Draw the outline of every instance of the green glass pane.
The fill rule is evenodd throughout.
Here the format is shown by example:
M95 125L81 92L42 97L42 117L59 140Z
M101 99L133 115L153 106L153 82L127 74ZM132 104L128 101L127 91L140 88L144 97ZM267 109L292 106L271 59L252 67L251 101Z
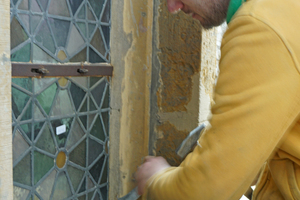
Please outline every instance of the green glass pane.
M87 37L86 28L86 24L82 22L77 22L77 24L82 33L84 37Z
M74 191L77 191L79 185L81 181L84 174L84 171L80 170L69 165L68 164L67 169L70 179L71 180Z
M91 87L98 82L101 78L99 77L90 77L90 87Z
M39 0L40 3L44 11L48 10L47 9L48 1L50 0Z
M20 86L28 91L30 91L31 93L32 89L32 79L30 78L12 78L12 83L13 83Z
M30 141L31 139L31 135L32 125L30 122L29 124L25 124L21 125L20 126L23 131L27 136Z
M24 46L19 50L15 52L12 54L11 55L11 61L14 62L29 62L30 60L31 45L30 43Z
M51 28L53 32L53 35L56 41L57 46L60 47L65 47L69 30L70 24L70 22L68 21L56 19L50 18L48 18L48 20L50 24Z
M13 87L12 88L12 109L14 113L16 118L21 114L23 109L26 105L28 102L30 98L28 95Z
M38 139L37 144L36 142L36 147L37 147L46 151L52 154L54 154L56 153L56 149L54 141L48 125L46 125L43 131Z
M84 178L84 180L81 185L79 190L78 193L84 192L86 189L86 178Z
M71 126L72 122L73 122L73 118L63 118L65 119L60 119L51 121L51 122L53 129L55 132L56 142L57 140L58 145L60 148L65 146L66 142ZM57 132L56 128L58 127L62 127L60 126L64 125L66 130L66 132L62 133L61 134ZM60 135L57 135L58 134Z
M101 108L109 108L109 87L107 87L106 90L105 95Z
M71 191L70 186L68 182L67 178L64 172L61 172L58 176L56 182L56 184L54 190L53 199L63 199L68 197L72 194Z
M29 153L14 167L13 172L13 181L16 182L30 186L31 186L31 164L30 153Z
M108 198L107 191L108 191L107 187L102 187L101 189L100 187L101 195L103 200L107 200Z
M89 61L92 63L99 63L103 62L102 63L106 61L100 57L93 49L89 48Z
M103 55L105 55L106 51L103 39L102 38L101 34L99 29L97 29L91 41L91 46L92 44L94 48L95 46L95 49Z
M85 6L84 4L81 8L81 9L78 14L77 17L77 18L81 19L85 19ZM80 1L75 1L78 2Z
M57 172L54 169L45 179L36 189L36 190L40 195L43 199L50 199L50 197L54 183L56 175Z
M80 52L70 59L70 62L83 62L87 60L86 55L87 57L87 48L84 48L84 49L80 51Z
M34 184L35 184L51 169L54 165L54 159L49 157L46 155L39 153L41 152L34 151Z
M13 163L15 163L18 158L25 153L25 152L29 147L29 145L22 136L20 132L18 131L20 130L17 130L13 139Z
M36 138L40 132L41 128L42 129L44 122L38 122L40 123L35 123L33 124L34 128L33 126L34 130L34 139L36 139Z
M43 21L40 27L39 26L39 31L37 33L36 37L35 37L37 41L51 52L54 54L56 50L54 43L54 41L52 37L52 35L49 28L47 23L45 22L47 21Z
M68 43L66 47L66 49L69 55L72 56L76 53L77 50L82 48L85 43L85 42L82 37L78 30L77 30L76 26L72 25L71 29Z
M88 120L88 129L90 129L90 127L91 127L96 115L96 113L92 114L90 114Z
M72 130L70 132L67 143L66 144L66 149L69 149L82 138L85 134L85 133L77 121L78 120L75 120Z
M92 180L88 177L87 178L88 181L87 186L88 186L87 189L91 189L91 188L95 187L95 185Z
M29 190L15 186L13 186L13 199L16 200L26 200L29 193Z
M98 182L100 176L101 170L103 167L104 162L105 158L105 156L102 156L94 165L89 171L96 183L97 182Z
M104 1L105 0L89 0L89 2L94 11L94 12L96 15L98 19L99 17L103 7Z
M99 117L97 117L97 119L94 124L90 133L94 136L103 141L105 141L105 135L104 133L102 124Z
M58 86L54 83L39 95L38 94L37 99L44 110L48 115L49 113L56 93L57 87Z
M53 82L57 79L55 78L35 78L33 79L34 85L34 93L36 93L40 92L48 87L53 84Z
M17 19L14 17L12 20L11 25L11 29L10 33L11 39L11 49L15 49L14 48L28 39L28 37L26 33L22 27L21 26Z
M38 106L35 104L34 105L34 112L33 116L34 114L34 119L41 119L45 118Z
M90 7L88 5L87 14L88 20L95 21L96 21L94 14L92 12Z
M89 100L89 110L92 111L97 110L97 108L94 102L90 97Z
M37 0L31 0L31 10L35 12L42 12L40 8L40 7L36 1Z
M60 90L55 100L54 101L53 107L51 112L50 115L53 116L69 115L74 113L71 102L69 95L67 90Z
M18 8L18 9L23 10L28 10L29 8L28 0L22 0L19 5Z
M80 112L86 112L87 110L87 98L84 102L84 103L80 109Z
M30 31L29 26L29 15L27 14L23 14L19 13L19 16L21 20L22 21L24 26L28 32Z
M83 116L79 116L80 120L86 129L87 129L87 116L85 115Z
M100 106L101 101L103 96L103 94L106 84L105 80L103 79L97 86L93 88L91 92L98 106Z
M32 119L32 103L30 100L26 106L26 108L24 108L25 110L23 114L22 113L21 121L26 120Z
M101 22L109 23L110 19L110 1L107 1L105 7L104 11L102 15Z
M108 173L108 159L106 159L106 164L105 162L104 168L102 172L100 184L107 183L108 181L108 175L107 177Z
M92 162L94 162L97 157L103 152L103 145L102 145L94 140L93 140L89 138L89 145L88 150L89 148L88 155L88 165L92 164Z
M50 13L48 14L57 15L63 16L67 17L71 17L70 16L69 10L67 4L65 0L52 0L50 4L48 12Z
M102 31L106 42L107 48L109 48L110 44L110 27L108 26L101 26Z
M105 128L107 134L108 136L109 130L109 112L108 111L106 112L102 112L101 114Z
M31 18L31 27L30 25L31 29L31 33L34 33L38 25L41 21L42 20L42 16L38 15L32 15Z
M84 167L86 166L86 142L85 140L81 142L69 155L69 160L76 164L77 164Z
M76 12L79 7L83 1L73 0L69 0L69 3L73 14L74 16Z
M89 192L88 195L88 200L91 200L94 194L94 192Z
M91 37L95 30L96 26L95 24L90 24L89 22L88 27L89 39Z

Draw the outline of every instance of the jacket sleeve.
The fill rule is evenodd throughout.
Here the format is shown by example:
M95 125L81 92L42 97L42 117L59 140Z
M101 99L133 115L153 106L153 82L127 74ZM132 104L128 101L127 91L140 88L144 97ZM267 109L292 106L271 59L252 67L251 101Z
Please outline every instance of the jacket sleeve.
M199 145L186 158L179 167L173 167L155 175L148 181L144 198L162 200L168 200L187 199L192 200L239 199L247 189L263 164L274 152L288 131L299 117L300 105L300 83L299 72L289 49L277 33L266 24L250 16L238 16L230 23L229 28L224 37L221 50L220 71L218 82L215 91L215 104L212 109L211 127L199 140Z

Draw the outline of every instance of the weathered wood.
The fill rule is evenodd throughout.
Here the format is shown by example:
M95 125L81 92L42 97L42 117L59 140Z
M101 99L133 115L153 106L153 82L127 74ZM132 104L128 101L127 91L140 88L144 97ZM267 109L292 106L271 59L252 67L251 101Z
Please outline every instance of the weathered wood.
M0 144L0 199L10 200L13 199L13 188L12 169L13 171L12 162L12 148L11 107L11 74L10 51L10 0L2 0L0 3L0 25L1 23L0 30L0 89L0 108L1 112L0 119L0 139L1 137Z

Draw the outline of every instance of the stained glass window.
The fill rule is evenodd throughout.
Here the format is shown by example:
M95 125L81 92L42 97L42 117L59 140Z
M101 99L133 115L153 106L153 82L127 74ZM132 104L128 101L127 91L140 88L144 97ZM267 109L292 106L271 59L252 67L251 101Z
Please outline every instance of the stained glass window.
M87 61L93 63L106 62L110 62L110 12L111 0L11 0L11 61L28 62L30 61L34 63L41 62L53 63L60 62L82 62Z
M108 183L108 149L107 151L109 130L108 122L109 110L109 83L106 77L99 78L93 77L72 77L70 78L12 78L12 85L13 137L13 169L14 191L14 199L38 199L42 200L51 199L55 200L64 199L107 199Z
M54 78L12 78L13 161L14 200L33 200L88 199L107 200L108 178L109 112L110 80L106 77L58 77ZM111 0L11 0L11 62L49 63L87 62L94 63L110 62L110 12Z

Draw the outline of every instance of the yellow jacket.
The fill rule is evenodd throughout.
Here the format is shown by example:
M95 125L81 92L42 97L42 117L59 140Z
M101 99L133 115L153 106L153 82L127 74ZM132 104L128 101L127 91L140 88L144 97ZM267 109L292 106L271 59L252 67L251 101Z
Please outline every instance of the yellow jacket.
M300 88L300 68L299 64L300 56L300 0L249 0L241 6L229 24L228 30L225 34L222 42L219 79L215 91L215 104L212 109L211 127L199 140L199 145L186 158L179 167L172 167L154 175L148 182L145 197L152 200L217 200L221 199L230 200L235 200L240 198L250 185L262 166L265 166L254 194L253 199L275 200L280 199L293 199L300 200Z

